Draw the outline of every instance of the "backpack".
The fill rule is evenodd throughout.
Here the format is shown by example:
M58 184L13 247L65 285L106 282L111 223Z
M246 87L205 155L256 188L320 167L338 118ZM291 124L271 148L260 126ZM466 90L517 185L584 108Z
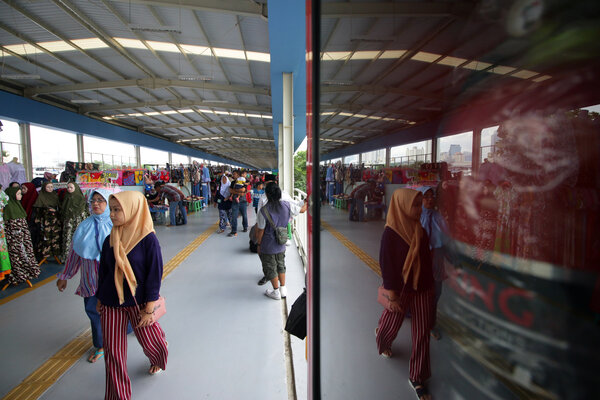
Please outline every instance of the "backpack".
M283 227L279 227L275 226L275 225L270 214L268 210L265 205L265 207L263 207L265 216L274 230L276 242L280 245L284 245L288 241L287 226Z

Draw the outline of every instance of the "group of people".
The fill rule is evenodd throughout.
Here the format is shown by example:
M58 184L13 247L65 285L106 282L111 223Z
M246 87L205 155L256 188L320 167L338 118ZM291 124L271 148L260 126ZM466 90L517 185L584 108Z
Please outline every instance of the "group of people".
M47 180L42 182L39 193L33 183L25 183L11 182L4 192L0 192L0 203L3 207L3 222L0 226L0 251L2 263L2 270L1 274L6 280L5 287L26 282L31 285L30 280L38 277L40 273L39 266L52 256L59 264L67 258L72 238L76 228L89 214L85 197L76 182L68 182L61 199L54 189L53 182Z
M378 352L385 358L393 357L391 347L406 315L410 313L411 321L412 352L409 364L410 373L409 380L418 398L422 400L431 399L427 386L427 380L431 375L429 348L431 336L439 340L441 334L436 328L436 313L437 305L442 289L442 282L445 278L443 254L441 250L444 233L448 231L443 218L435 208L435 190L431 187L423 187L418 190L408 189L397 189L393 194L388 208L385 228L382 236L379 260L383 281L383 296L389 300L389 305L384 308L375 332Z
M80 270L80 281L75 293L84 298L84 309L90 320L94 347L87 360L92 363L105 356L105 399L132 399L131 385L127 370L127 334L133 331L150 363L148 373L154 375L166 369L168 353L165 334L155 317L157 300L159 299L163 269L163 263L160 245L154 231L152 219L144 195L136 191L124 191L112 194L105 189L97 189L92 194L89 201L92 214L79 225L75 233L63 273L58 275L57 286L62 293L66 288L68 281Z

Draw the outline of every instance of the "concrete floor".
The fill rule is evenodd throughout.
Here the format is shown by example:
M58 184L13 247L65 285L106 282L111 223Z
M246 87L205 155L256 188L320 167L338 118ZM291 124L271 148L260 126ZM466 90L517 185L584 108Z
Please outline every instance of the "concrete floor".
M161 321L170 345L167 371L157 376L146 374L149 364L133 336L129 337L128 366L132 382L133 397L140 399L288 399L286 377L281 304L262 295L266 286L257 287L256 282L261 276L260 263L256 255L248 252L248 237L240 231L235 239L214 233L165 279L161 290L167 301L168 312ZM393 346L394 358L385 360L377 354L374 333L382 309L375 299L381 279L328 231L322 231L322 264L322 329L321 333L322 395L323 399L409 399L415 397L407 381L410 352L410 320L406 321ZM89 326L83 307L83 300L74 294L77 276L64 293L59 293L53 283L45 285L0 307L0 346L2 373L0 377L0 398L7 393L63 346ZM40 398L47 399L102 399L104 391L104 363L88 364L83 357ZM377 261L380 242L384 221L361 223L347 221L347 212L326 206L322 210L322 218ZM217 211L210 207L207 211L191 214L187 227L156 227L165 263L217 221ZM286 253L288 285L288 310L304 286L304 273L301 261L294 246L288 246ZM304 341L291 337L298 400L307 398L307 367L304 351ZM432 390L437 387L435 365L433 360ZM432 361L440 343L432 342ZM254 212L250 211L250 224L254 222Z

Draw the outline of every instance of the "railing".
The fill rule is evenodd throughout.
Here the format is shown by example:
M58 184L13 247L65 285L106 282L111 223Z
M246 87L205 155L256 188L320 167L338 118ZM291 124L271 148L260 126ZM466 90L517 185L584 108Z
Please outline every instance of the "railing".
M307 211L296 216L293 221L293 234L295 237L296 245L303 262L305 270L307 265L308 239L308 222ZM307 195L306 193L298 189L294 189L294 201L302 202L306 199Z

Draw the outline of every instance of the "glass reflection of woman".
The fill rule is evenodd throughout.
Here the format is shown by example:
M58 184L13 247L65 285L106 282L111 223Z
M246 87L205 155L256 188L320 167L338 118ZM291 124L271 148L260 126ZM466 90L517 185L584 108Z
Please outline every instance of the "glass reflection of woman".
M392 357L391 346L402 324L406 310L410 311L412 316L411 326L412 352L409 364L410 373L409 380L419 399L431 400L426 384L427 379L431 376L429 349L431 328L433 327L435 304L434 283L428 237L420 223L423 197L419 191L408 189L398 189L393 193L388 211L385 229L381 240L380 261L384 288L391 303L391 311L385 308L381 316L376 333L376 341L379 353L386 358Z
M35 245L36 254L40 262L40 266L49 257L54 256L57 262L62 263L58 257L61 255L61 228L58 216L59 199L57 194L54 190L53 183L49 181L44 181L39 194L34 204L35 212L35 223L39 226L40 230L39 240Z
M34 254L30 233L26 219L27 215L20 202L22 194L20 187L10 187L5 191L9 199L4 209L4 215L6 239L8 251L11 262L11 273L6 279L9 284L17 285L25 281L31 287L32 285L30 280L38 277L40 273L40 269L37 264Z
M98 302L97 308L101 316L102 333L104 343L106 376L105 399L131 399L131 386L126 364L127 352L126 330L128 321L132 324L136 336L150 362L149 374L153 375L165 369L168 355L165 335L159 323L154 321L154 306L159 297L163 268L162 254L155 232L144 194L134 191L125 191L111 195L109 199L110 215L113 225L111 233L104 242L100 259L97 296Z
M104 355L102 332L99 315L96 309L97 299L95 295L97 290L98 275L101 247L112 228L112 221L110 220L108 202L110 192L104 189L97 189L90 199L92 215L79 224L73 235L72 246L70 246L63 273L57 275L57 286L59 291L63 292L67 286L67 280L72 278L81 269L80 283L75 293L84 298L84 308L91 322L92 338L94 349L88 358L88 362L94 363Z
M60 206L61 211L60 216L62 228L62 251L61 260L66 260L69 254L71 247L71 242L76 229L81 222L89 216L88 204L78 184L70 181L67 185L66 192Z
M437 305L442 292L443 281L447 278L444 267L444 257L442 249L444 236L448 231L446 223L440 213L435 207L436 203L435 192L433 187L425 186L418 189L423 195L423 206L420 221L429 239L429 247L431 250L432 263L435 286L435 306L437 310ZM437 340L441 340L441 334L436 327L436 312L434 312L434 321L431 335Z

